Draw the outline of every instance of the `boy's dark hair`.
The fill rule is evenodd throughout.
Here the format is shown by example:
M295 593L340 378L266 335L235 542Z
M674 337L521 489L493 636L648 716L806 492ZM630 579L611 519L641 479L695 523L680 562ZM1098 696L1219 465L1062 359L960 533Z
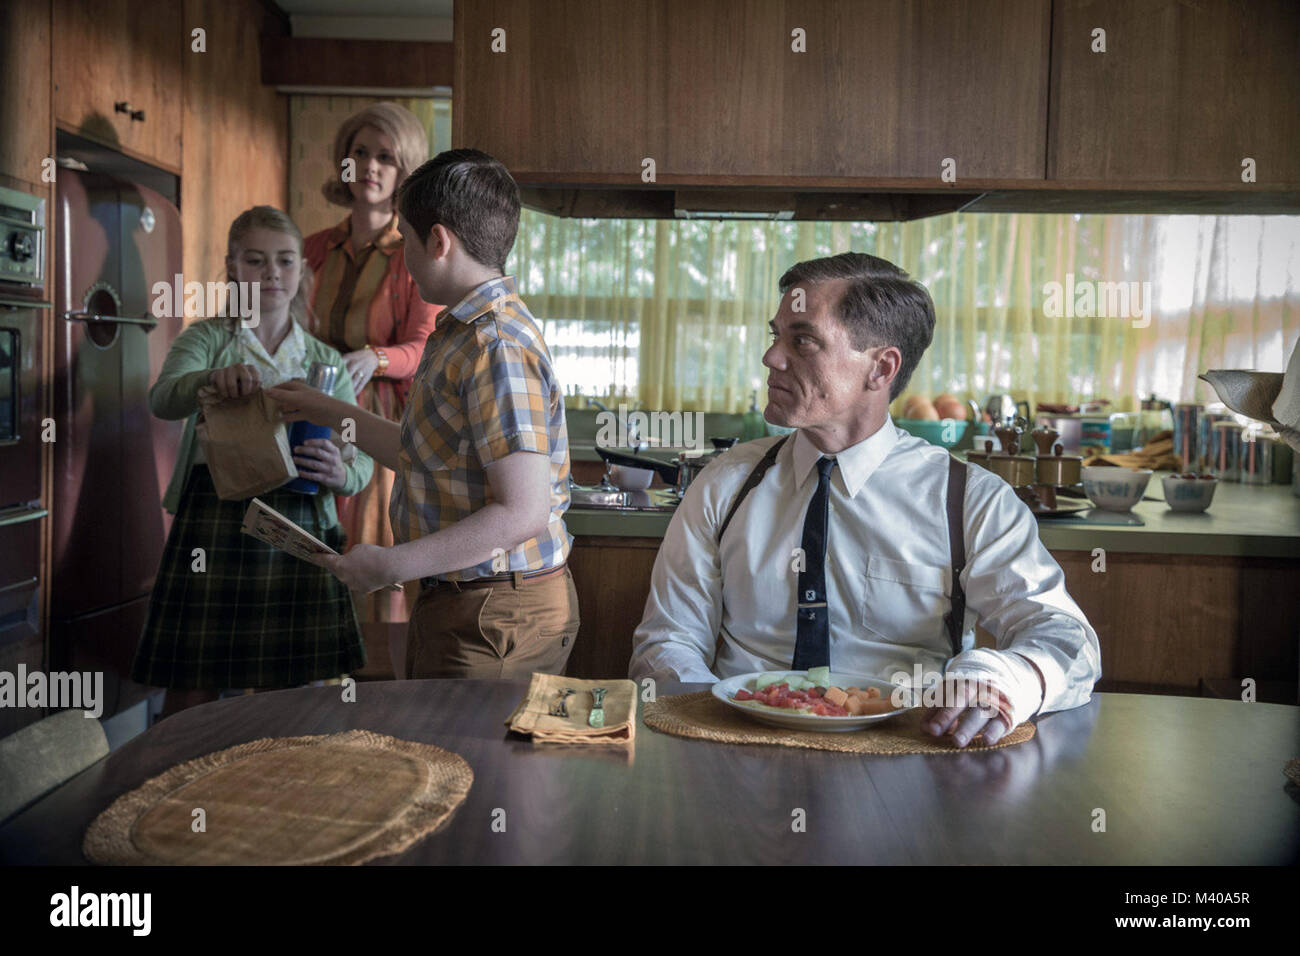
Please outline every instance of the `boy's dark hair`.
M397 195L397 209L424 243L434 225L441 225L456 235L469 255L484 265L504 272L506 259L515 241L520 215L519 188L503 164L486 153L472 149L455 149L441 152L411 173L400 185Z
M783 295L796 284L842 279L849 280L835 309L836 315L848 330L853 348L860 352L869 347L891 345L899 348L902 358L899 371L891 384L890 399L895 399L905 388L922 355L932 341L936 320L933 302L925 287L889 261L868 254L850 253L803 261L789 268L779 280L779 290Z

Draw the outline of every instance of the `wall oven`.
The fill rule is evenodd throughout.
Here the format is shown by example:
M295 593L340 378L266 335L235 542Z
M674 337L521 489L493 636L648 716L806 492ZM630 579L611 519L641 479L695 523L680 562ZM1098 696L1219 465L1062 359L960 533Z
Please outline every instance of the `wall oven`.
M42 418L45 401L42 386L44 356L42 335L52 303L43 299L45 280L45 201L37 196L0 187L0 660L7 660L14 645L36 639L40 633L39 575L42 521L47 513L42 498Z

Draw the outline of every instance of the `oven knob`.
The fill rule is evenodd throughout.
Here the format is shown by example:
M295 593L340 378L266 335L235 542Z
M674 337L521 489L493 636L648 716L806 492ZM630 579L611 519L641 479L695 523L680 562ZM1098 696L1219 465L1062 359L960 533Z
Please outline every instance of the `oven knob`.
M9 238L9 255L14 261L21 262L31 259L34 253L34 244L30 234L21 232L13 232Z

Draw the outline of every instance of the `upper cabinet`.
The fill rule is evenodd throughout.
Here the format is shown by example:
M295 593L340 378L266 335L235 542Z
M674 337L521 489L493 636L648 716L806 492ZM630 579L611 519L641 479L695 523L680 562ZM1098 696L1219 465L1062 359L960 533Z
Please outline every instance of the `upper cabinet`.
M959 209L997 212L1300 213L1300 3L1295 0L887 0L475 0L455 5L454 143L495 154L514 172L526 204L557 215L656 217L747 214L818 219L906 219ZM1241 180L1246 159L1253 159L1254 183Z
M181 166L182 90L183 58L189 39L183 28L183 4L168 0L54 0L53 59L53 96L56 123L62 128L177 173Z
M1300 4L1292 0L1146 0L1054 0L1052 24L1052 69L1048 178L1065 183L1102 183L1112 186L1181 186L1267 190L1300 190ZM1254 159L1256 184L1242 183L1244 159ZM1105 52L1096 49L1104 38Z
M903 0L788 2L777 0L662 0L651 2L477 0L455 7L454 142L497 155L523 183L641 183L645 160L654 160L656 182L683 185L758 185L843 188L881 179L952 190L940 175L952 169L958 186L968 181L1041 181L1045 171L1050 7L1044 0L998 0L934 5Z

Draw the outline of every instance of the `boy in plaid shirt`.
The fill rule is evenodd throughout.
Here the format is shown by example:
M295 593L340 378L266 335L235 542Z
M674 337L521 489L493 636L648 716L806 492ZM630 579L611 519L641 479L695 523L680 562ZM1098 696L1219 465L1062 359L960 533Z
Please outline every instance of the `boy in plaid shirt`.
M442 152L402 182L397 200L407 268L426 302L457 302L441 313L425 348L400 425L337 401L295 380L267 391L282 405L286 422L305 419L346 432L344 418L355 420L355 444L397 473L389 513L396 543L390 548L359 543L342 556L322 555L316 560L353 589L369 592L395 581L421 579L422 591L409 620L407 677L526 677L534 671L562 674L579 627L577 595L566 561L572 542L562 518L568 507L569 454L562 392L540 331L503 268L517 232L520 204L516 182L499 162L478 150L461 149Z

